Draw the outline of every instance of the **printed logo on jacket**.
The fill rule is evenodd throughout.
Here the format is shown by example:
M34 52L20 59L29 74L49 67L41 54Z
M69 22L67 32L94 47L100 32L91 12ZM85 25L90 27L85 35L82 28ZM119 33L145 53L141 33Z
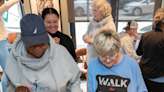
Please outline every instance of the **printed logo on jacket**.
M37 91L42 92L40 91L45 92L51 89L50 88L49 86L43 87L40 86L41 83L37 81L39 80L36 78L35 77L35 82L33 84L29 83L26 83L26 82L22 85L28 86L31 91L33 92Z
M126 78L119 77L119 76L112 75L100 76L102 75L97 75L96 78L98 84L98 88L97 88L96 92L127 92L127 88L130 82L130 79Z

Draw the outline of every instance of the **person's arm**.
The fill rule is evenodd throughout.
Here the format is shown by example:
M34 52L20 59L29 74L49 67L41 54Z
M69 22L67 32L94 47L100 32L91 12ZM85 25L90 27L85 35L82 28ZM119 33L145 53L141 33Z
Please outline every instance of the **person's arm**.
M69 81L67 86L68 92L82 92L81 88L80 87L80 80L81 72L78 67L76 63L73 61L74 62L70 61L69 60L68 67L69 67L68 70L72 76L71 80Z
M89 43L89 44L93 43L94 39L89 36L89 34L92 28L92 24L90 23L87 30L86 34L83 35L83 40L85 43Z
M138 56L135 52L133 48L133 43L131 39L128 39L128 40L124 42L123 50L124 49L125 50L125 54L132 57L137 60L141 58L141 56Z
M139 43L138 47L136 51L137 55L142 55L143 53L142 48L143 40L143 36L142 34L141 39Z
M93 88L93 84L92 71L91 66L89 65L87 70L88 72L87 76L88 74L88 92L94 92Z
M74 44L71 38L69 38L70 40L69 44L70 48L70 53L76 62L77 62L77 57L75 51Z
M11 6L20 1L21 0L11 0L7 2L1 6L0 7L0 16L2 16Z
M137 80L136 78L137 84L137 92L148 92L147 89L147 88L144 81L140 68L138 64L137 63L136 67L133 67L136 69L137 75L136 73L137 78L136 76Z

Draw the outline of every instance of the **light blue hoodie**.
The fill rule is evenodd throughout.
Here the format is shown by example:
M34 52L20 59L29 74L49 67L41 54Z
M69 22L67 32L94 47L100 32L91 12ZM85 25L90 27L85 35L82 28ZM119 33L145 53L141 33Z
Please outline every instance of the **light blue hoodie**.
M16 40L14 41L12 49L7 59L5 70L5 71L7 78L7 88L6 92L14 92L15 88L21 84L22 85L28 86L30 88L31 92L83 92L80 88L80 78L81 73L77 65L72 57L69 53L63 46L55 44L55 43L51 36L49 34L50 42L48 45L47 49L42 57L38 59L30 58L27 57L27 52L22 40L21 41L21 36L18 36Z

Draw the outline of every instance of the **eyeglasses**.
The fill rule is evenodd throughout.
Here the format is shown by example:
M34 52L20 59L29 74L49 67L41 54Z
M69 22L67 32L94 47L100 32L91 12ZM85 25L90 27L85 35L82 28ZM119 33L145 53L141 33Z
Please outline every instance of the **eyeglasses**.
M106 61L107 59L114 60L112 61L116 60L117 56L118 58L118 53L114 55L109 57L105 56L99 56L97 57L101 60L99 61Z

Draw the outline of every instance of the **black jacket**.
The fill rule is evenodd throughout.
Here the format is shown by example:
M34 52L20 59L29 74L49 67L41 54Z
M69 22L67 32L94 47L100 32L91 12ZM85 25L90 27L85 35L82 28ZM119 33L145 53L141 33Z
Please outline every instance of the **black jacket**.
M161 29L157 28L155 28L155 29L149 32L144 33L141 38L141 40L139 44L138 49L137 48L136 52L138 55L142 55L142 57L139 65L140 65L141 70L143 75L143 77L148 78L157 78L163 76L164 76L164 33Z
M56 37L60 38L60 44L64 46L69 52L77 63L76 59L76 55L74 45L72 41L69 36L66 35L58 31L54 34L49 33L52 37Z

